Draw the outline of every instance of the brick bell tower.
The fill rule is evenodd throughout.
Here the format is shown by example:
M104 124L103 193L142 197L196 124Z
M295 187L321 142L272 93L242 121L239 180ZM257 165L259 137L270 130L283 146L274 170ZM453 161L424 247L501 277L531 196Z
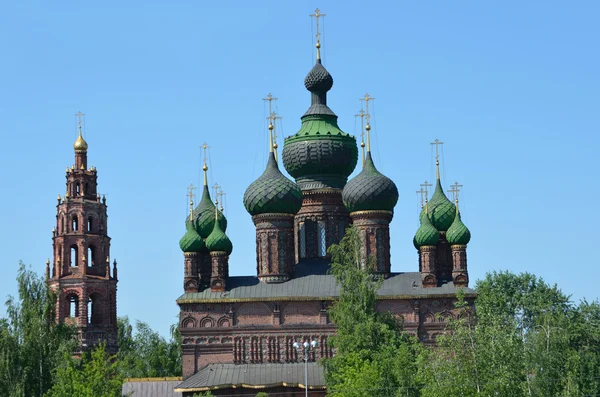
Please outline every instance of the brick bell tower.
M110 270L110 239L107 234L107 209L105 196L101 201L97 189L97 169L87 166L87 153L88 145L82 135L81 118L83 114L79 111L79 135L74 144L75 162L66 172L66 193L64 199L58 196L56 226L53 232L53 259L52 271L48 260L46 272L48 285L58 294L57 317L58 322L69 322L77 327L80 353L101 342L105 342L107 351L115 354L117 350L117 321L116 310L117 264L114 260L112 276Z

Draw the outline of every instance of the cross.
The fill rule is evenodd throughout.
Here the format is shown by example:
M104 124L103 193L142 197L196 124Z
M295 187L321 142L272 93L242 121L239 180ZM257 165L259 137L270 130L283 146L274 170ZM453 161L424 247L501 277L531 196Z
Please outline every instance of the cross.
M319 19L320 17L324 17L327 15L325 14L320 13L320 11L317 7L314 14L312 14L308 15L312 18L313 17L315 17L316 21L316 28L317 34L316 32L317 44L317 48L321 47L320 46L320 38Z
M209 147L205 141L200 147L202 150L203 148L203 155L204 165L206 165L207 161L207 149L211 148Z
M453 194L453 198L456 203L458 203L459 197L459 195L460 189L464 186L456 182L452 185L451 186L449 191Z
M431 145L435 145L436 155L436 165L439 165L439 145L443 145L445 143L443 142L442 142L437 139L435 139L435 141L431 143Z
M82 125L82 117L86 115L80 111L74 116L78 117L78 126L81 127Z
M271 112L269 117L268 118L271 122L272 120L273 130L273 146L276 153L277 145L277 133L276 124L277 120L281 120L282 118L281 116L277 116L277 112Z
M220 209L221 212L224 212L224 201L223 196L227 195L226 194L221 188L218 194L217 192L217 195L218 197L219 195L221 204Z
M428 198L428 188L432 186L434 186L426 181L422 184L420 184L422 190L424 190L425 196L425 202L427 202Z
M193 192L196 188L192 185L194 184L190 184L188 188L188 192L187 196L189 197L190 215L190 220L194 219L193 218Z
M214 193L218 204L218 202L219 189L222 188L217 184L219 183L215 183L212 187L214 189Z
M365 155L365 151L364 146L365 148L364 135L365 134L364 127L364 118L366 114L363 109L361 109L358 114L355 115L355 117L360 117L361 119L361 140L362 158L362 162L364 166Z
M421 206L422 209L424 206L425 201L427 198L427 190L423 188L423 185L421 185L421 187L419 191L416 191L417 194L420 194Z
M365 113L369 118L369 110L368 105L369 107L369 101L372 101L376 99L372 97L367 93L366 93L364 97L359 99L362 101L365 101L366 107Z
M273 114L272 113L272 102L278 100L278 98L273 97L271 93L269 93L266 98L263 98L264 101L268 101L269 103L269 115Z

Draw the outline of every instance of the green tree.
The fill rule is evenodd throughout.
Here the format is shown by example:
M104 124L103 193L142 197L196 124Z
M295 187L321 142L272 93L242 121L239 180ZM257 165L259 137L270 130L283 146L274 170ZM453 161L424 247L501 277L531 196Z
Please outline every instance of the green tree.
M85 354L81 360L73 358L69 355L64 356L64 363L57 370L55 382L52 388L45 396L49 397L118 397L122 396L122 391L123 377L119 372L117 368L118 364L114 362L105 349L104 345L98 345L91 353Z
M331 246L328 252L332 260L331 271L340 286L340 297L329 310L331 317L337 328L336 334L330 338L330 342L336 350L336 356L323 361L328 394L332 396L417 396L419 387L415 376L417 371L416 360L421 347L413 338L401 331L401 325L388 313L378 313L375 308L380 282L368 271L362 269L370 267L364 266L360 248L362 244L357 229L350 227L347 231L340 244Z
M56 324L56 296L48 289L44 279L38 276L21 262L19 268L17 277L18 291L18 298L8 297L6 304L7 318L0 320L0 395L13 397L28 396L42 396L52 385L52 376L55 369L60 362L64 354L72 354L77 342L73 339L74 329L64 324Z
M137 321L135 327L135 334L127 316L118 319L118 344L119 350L117 356L121 373L126 377L159 377L180 376L182 371L180 335L178 327L174 324L171 328L171 336L169 341L165 340L159 333L152 330L149 325L141 321Z

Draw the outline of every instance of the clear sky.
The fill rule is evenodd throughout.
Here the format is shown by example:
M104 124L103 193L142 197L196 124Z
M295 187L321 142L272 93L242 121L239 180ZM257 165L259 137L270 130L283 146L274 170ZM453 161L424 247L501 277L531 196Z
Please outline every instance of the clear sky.
M417 256L411 240L418 226L418 184L435 178L431 143L436 137L443 141L442 180L445 189L456 180L464 185L461 207L464 221L473 234L467 251L472 285L490 270L528 271L558 285L575 299L599 299L597 231L600 220L597 164L600 123L600 3L596 1L320 1L113 1L91 2L24 0L0 2L0 175L2 186L0 197L0 297L16 293L15 273L20 259L42 274L46 258L52 256L51 229L55 223L56 195L65 193L65 168L73 163L72 145L76 137L76 111L86 112L85 137L89 144L89 164L98 168L99 191L107 195L112 255L119 263L118 314L145 321L166 336L179 311L174 300L182 293L183 256L177 244L184 231L187 185L201 183L201 143L210 144L210 183L219 182L226 192L227 232L235 247L229 263L232 276L256 274L254 227L241 202L246 187L263 172L267 154L265 95L271 91L278 99L276 109L283 118L280 131L285 136L295 133L311 99L302 82L315 61L310 14L317 6L326 14L323 38L323 62L335 80L328 102L346 133L361 134L355 116L366 91L374 97L373 153L377 168L396 182L400 195L391 229L393 271L418 271Z

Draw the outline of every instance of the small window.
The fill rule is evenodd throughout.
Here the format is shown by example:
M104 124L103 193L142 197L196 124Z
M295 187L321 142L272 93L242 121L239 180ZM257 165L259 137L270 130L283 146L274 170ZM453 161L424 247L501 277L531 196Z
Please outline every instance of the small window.
M324 222L319 221L317 225L317 229L318 233L317 235L318 241L318 256L321 257L325 257L326 255L326 235L325 226Z
M90 232L92 232L93 220L93 218L92 217L88 217L87 227L87 231Z
M78 317L79 315L79 306L78 297L75 295L71 295L68 297L69 307L68 317Z
M299 237L300 257L301 258L305 258L306 256L306 232L305 223L300 221L298 231Z
M95 257L94 252L94 248L93 246L89 246L87 252L87 266L89 267L94 265L94 259Z
M78 196L80 195L80 185L81 184L77 183L75 185L75 195Z
M72 219L72 231L78 231L78 220L77 216L73 216Z
M70 266L71 266L75 267L78 266L78 247L74 245L74 246L71 247L70 254Z

